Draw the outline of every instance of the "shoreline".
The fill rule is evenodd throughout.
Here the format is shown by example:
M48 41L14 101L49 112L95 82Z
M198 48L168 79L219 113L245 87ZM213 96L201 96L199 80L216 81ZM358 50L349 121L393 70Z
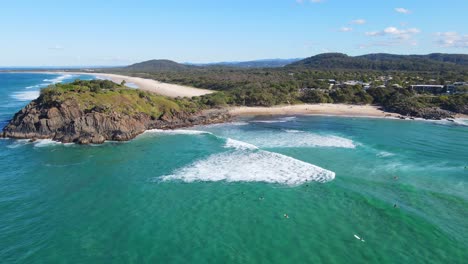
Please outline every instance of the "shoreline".
M359 117L366 118L402 119L409 120L424 120L426 119L407 117L397 113L387 112L383 110L378 106L374 105L360 105L338 104L300 104L296 105L287 105L267 107L250 107L246 106L228 107L227 109L230 114L235 117L238 116L266 116L289 115L300 115L323 116ZM468 119L468 115L456 114L454 119Z
M381 110L379 106L373 105L329 104L322 103L320 104L309 104L283 105L267 107L255 107L239 106L222 108L234 117L249 116L263 116L298 115L350 117L373 118L417 120L426 120L421 118L414 118L402 116L401 114L389 112ZM116 74L72 71L26 71L30 73L37 73L83 75L88 75L110 80L119 85L124 79L128 88L139 89L152 92L173 98L178 97L188 97L199 96L215 92L215 91L174 84L165 83L150 79L138 77L134 77ZM456 114L454 119L468 119L468 115Z
M226 108L229 114L235 117L262 116L277 116L294 115L317 116L343 117L362 118L373 118L384 119L401 120L424 121L442 121L446 120L450 122L450 118L438 120L426 119L421 118L404 116L398 113L388 112L381 110L379 106L373 105L360 105L338 104L299 104L297 105L287 105L267 107L248 107L244 106L236 107L230 107ZM463 120L468 119L468 115L456 114L454 120L460 119Z
M372 118L398 118L401 114L387 112L380 110L378 106L368 105L330 104L301 104L297 105L290 105L266 107L231 107L227 108L228 112L233 116L264 116L287 115L306 115L329 116L355 117Z
M187 86L175 84L165 83L155 80L138 77L134 77L116 74L104 73L81 72L65 71L45 71L41 72L33 71L29 71L29 73L38 73L45 74L43 73L56 74L83 75L89 75L94 76L98 78L109 80L117 84L121 84L125 80L127 87L135 89L139 89L156 93L165 96L174 98L179 97L188 97L199 96L209 94L215 92L215 91Z

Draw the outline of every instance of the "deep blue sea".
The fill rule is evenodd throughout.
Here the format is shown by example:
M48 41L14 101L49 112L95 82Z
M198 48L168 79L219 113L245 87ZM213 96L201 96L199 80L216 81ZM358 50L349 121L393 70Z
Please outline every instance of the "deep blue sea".
M419 121L317 116L277 116L273 117L246 117L227 124L195 127L176 131L150 131L125 144L110 142L97 146L83 146L56 143L46 140L31 143L26 140L0 140L0 263L468 263L468 124L466 120L448 121ZM39 89L53 83L66 82L89 76L15 73L0 73L0 112L1 128L22 107L38 96Z

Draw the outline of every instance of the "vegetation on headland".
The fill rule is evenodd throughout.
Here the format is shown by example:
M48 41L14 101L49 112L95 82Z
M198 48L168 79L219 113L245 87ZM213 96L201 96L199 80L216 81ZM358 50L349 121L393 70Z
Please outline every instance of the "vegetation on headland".
M116 84L107 80L101 80L83 81L77 80L68 84L56 84L42 90L38 99L32 101L17 113L3 129L2 137L25 139L51 139L65 143L72 142L83 144L95 143L100 144L107 140L122 141L129 140L149 129L172 129L190 126L223 122L231 117L224 111L215 110L205 111L192 99L174 99L139 90L127 88L121 84Z
M119 85L107 80L95 80L87 81L77 80L73 82L65 84L56 84L41 90L40 96L37 100L43 105L54 104L59 104L68 100L76 102L82 112L98 111L102 113L113 111L129 115L144 113L156 119L165 114L170 115L179 112L194 113L202 109L192 101L187 99L172 99L141 90L131 89L124 86L125 82Z

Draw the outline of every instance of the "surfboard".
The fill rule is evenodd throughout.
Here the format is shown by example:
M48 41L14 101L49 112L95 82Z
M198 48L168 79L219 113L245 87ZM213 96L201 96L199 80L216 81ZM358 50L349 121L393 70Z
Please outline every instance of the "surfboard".
M354 233L354 237L359 240L363 242L365 242L365 240L361 238L355 234Z

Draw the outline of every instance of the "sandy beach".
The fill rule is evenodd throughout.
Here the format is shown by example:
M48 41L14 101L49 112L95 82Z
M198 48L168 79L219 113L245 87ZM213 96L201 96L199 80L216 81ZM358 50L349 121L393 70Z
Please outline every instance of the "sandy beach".
M268 107L231 107L227 108L230 114L234 116L265 115L292 115L296 114L303 115L345 116L356 117L391 118L398 118L400 114L388 112L379 109L379 107L374 105L358 105L336 104L301 104L297 105L288 105ZM181 85L165 83L150 79L113 74L104 73L72 72L50 72L53 73L67 74L88 75L92 75L98 78L107 79L119 84L125 79L127 86L144 90L170 97L188 97L199 96L212 93L217 91L202 89ZM467 115L458 114L454 117L461 119L468 119Z
M80 74L91 75L95 76L99 78L108 79L120 84L124 79L127 84L127 86L153 92L162 95L170 97L188 97L199 96L211 93L215 92L214 91L186 86L174 84L165 83L150 79L113 74L101 73L70 72L60 72L66 74Z
M302 104L300 105L293 105L270 107L235 107L229 108L229 112L234 116L257 115L289 115L296 114L319 115L351 116L364 117L378 117L382 118L387 117L397 117L398 114L381 111L377 106L367 105L357 105L335 104Z

